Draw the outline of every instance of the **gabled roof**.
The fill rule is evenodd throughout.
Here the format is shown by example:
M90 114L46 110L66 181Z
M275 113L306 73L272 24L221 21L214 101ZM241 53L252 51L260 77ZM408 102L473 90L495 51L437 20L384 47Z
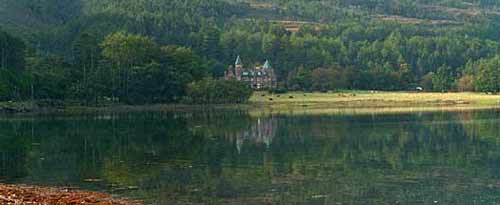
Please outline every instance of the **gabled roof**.
M236 61L235 60L235 65L243 65L241 59L239 55L238 54Z
M271 69L272 68L268 60L267 59L264 65L263 64L263 69Z

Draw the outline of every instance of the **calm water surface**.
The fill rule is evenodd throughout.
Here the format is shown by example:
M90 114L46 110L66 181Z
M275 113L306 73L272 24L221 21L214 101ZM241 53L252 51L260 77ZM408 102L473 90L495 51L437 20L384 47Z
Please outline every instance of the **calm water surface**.
M359 204L500 204L500 115L498 111L443 113L424 113L346 116L332 115L277 115L261 117L252 116L242 111L219 112L170 113L100 114L80 116L51 116L20 118L5 117L0 120L0 182L69 187L108 192L115 196L140 200L148 204Z

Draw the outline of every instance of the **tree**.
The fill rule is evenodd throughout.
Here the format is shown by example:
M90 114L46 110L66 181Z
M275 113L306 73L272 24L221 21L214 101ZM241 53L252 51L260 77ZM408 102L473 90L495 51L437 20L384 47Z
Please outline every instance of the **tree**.
M411 65L406 63L403 59L400 58L399 62L399 66L398 77L400 81L400 85L408 85L414 83L414 76L412 72Z
M247 102L252 95L253 91L246 83L240 81L232 80L216 80L209 78L194 82L188 85L187 97L186 101L197 104L210 104L239 103L243 103Z
M7 69L20 73L24 68L25 65L24 54L26 46L22 40L7 33L0 30L0 68Z
M0 101L8 101L12 100L19 101L27 99L29 95L29 77L22 73L18 73L11 70L5 69L0 69Z
M414 85L416 79L421 79L426 89L443 91L453 89L456 83L461 90L471 90L472 86L493 92L495 87L493 78L496 70L485 61L480 74L478 65L467 64L491 58L499 53L500 21L489 13L461 26L449 26L433 21L437 19L464 22L464 16L432 12L421 12L425 2L419 1L313 1L297 0L287 1L271 0L272 8L251 8L250 4L241 1L197 0L142 1L126 0L20 0L3 2L0 6L0 22L10 33L0 32L0 67L15 72L16 76L30 76L35 86L36 97L72 100L88 106L108 98L124 103L154 103L177 102L186 95L186 85L207 76L207 69L215 77L220 77L238 54L244 56L248 65L268 59L274 62L279 84L286 85L293 90L328 90L344 87L358 89L402 90ZM430 20L413 24L366 18L370 12ZM436 0L437 4L461 5L458 0ZM289 19L303 22L268 21L264 19ZM477 7L500 4L482 1ZM32 49L36 55L24 56L27 49ZM343 86L343 80L332 76L344 76L347 85ZM30 70L23 74L25 64L29 64ZM360 12L351 12L354 4ZM252 18L263 13L263 18ZM439 23L440 27L429 24ZM273 9L272 14L265 9Z
M176 102L182 98L186 93L186 85L194 81L202 79L207 73L207 65L203 64L201 58L193 53L192 49L176 46L168 46L160 47L149 38L142 36L120 32L112 34L105 39L101 45L103 49L103 55L106 60L112 63L114 68L111 73L113 81L112 90L112 94L120 99L120 102L134 104L172 102Z
M424 75L420 81L420 85L422 86L424 90L429 91L435 90L434 89L433 81L434 75L434 74L435 73L431 72L425 75Z
M433 76L432 82L434 91L438 91L443 92L451 90L453 88L454 80L453 71L451 67L447 66L441 66Z
M334 90L347 88L347 82L344 74L341 70L337 69L325 69L319 68L321 69L316 69L312 71L311 76L312 84L312 88L313 90L322 91Z
M98 104L98 95L102 92L99 88L102 83L100 80L99 76L104 74L98 65L101 58L100 49L97 37L94 33L83 32L73 44L73 65L74 69L71 70L70 79L74 82L71 89L71 94L86 105L93 101Z
M160 102L162 91L162 84L165 84L165 76L162 72L163 66L155 62L141 66L136 66L132 68L131 75L129 97L128 103L133 104L142 104Z
M495 57L487 60L483 60L478 63L478 69L476 78L475 83L477 91L486 92L496 93L500 92L500 54Z
M300 67L294 71L289 73L287 80L287 85L289 89L294 90L299 90L310 91L311 89L312 84L311 77L311 72L302 67Z
M163 66L162 72L165 77L162 82L163 87L161 92L162 92L163 101L170 102L174 102L180 100L186 93L186 85L194 81L199 81L208 74L208 67L199 56L194 53L191 49L177 46L166 46L161 48L161 57L160 62Z
M158 53L159 49L152 39L148 37L122 32L118 32L108 35L101 44L102 50L103 48L102 54L114 67L111 78L113 82L113 96L118 98L121 102L125 102L130 99L129 92L130 86L131 72L132 66L140 66L153 61L153 55Z
M201 51L208 57L214 59L219 59L220 57L220 52L218 48L219 46L220 35L221 35L219 30L215 27L211 26L208 26L208 28L205 28L202 33Z
M67 77L68 70L72 66L62 58L58 56L52 55L43 57L35 55L27 58L27 70L30 77L33 85L32 96L35 100L48 100L52 101L61 100L65 100L70 82Z
M457 87L459 91L464 92L470 92L475 91L475 80L474 76L470 75L465 75L458 79L457 83Z

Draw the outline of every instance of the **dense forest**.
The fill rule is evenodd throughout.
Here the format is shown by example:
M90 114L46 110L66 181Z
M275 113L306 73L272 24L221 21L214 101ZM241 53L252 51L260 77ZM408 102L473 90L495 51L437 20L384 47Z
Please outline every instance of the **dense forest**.
M315 1L311 0L133 0L3 0L0 6L0 100L34 100L52 103L73 102L86 105L95 105L107 102L115 102L131 104L185 102L220 103L245 101L252 92L239 82L217 80L239 54L247 65L269 59L277 71L280 89L289 90L321 91L353 89L374 90L406 90L422 87L428 91L471 91L500 93L500 2L491 0L370 0L366 1L338 0Z

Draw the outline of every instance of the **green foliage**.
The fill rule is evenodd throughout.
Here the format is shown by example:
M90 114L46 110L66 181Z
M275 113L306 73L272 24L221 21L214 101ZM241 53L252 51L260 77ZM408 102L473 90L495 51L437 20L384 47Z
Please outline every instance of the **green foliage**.
M274 94L284 94L288 93L288 89L286 89L286 88L282 86L278 86L277 88L268 90L269 93Z
M206 75L206 69L197 55L187 48L172 46L162 47L158 45L150 38L139 35L135 35L123 32L119 32L107 36L101 45L103 52L103 57L112 65L111 76L112 96L118 98L119 101L132 104L143 103L175 102L185 94L185 86L192 81L200 79Z
M288 87L293 90L297 90L310 91L311 89L312 83L312 79L311 72L307 70L302 67L301 67L296 70L290 73L287 80L288 84Z
M472 92L476 90L475 87L475 81L474 76L470 75L465 75L458 79L457 83L457 87L459 91L464 92Z
M99 100L99 97L106 93L105 84L105 80L104 78L107 74L106 69L103 69L100 63L102 59L98 40L95 33L83 32L73 43L73 64L69 78L73 84L69 89L70 91L71 97L81 100L82 104L88 105L92 102L97 104Z
M186 85L208 76L221 77L225 68L234 61L234 56L241 55L249 65L267 59L272 61L280 84L290 90L321 91L341 89L389 90L405 90L410 87L421 86L429 90L446 91L455 89L455 84L462 90L476 89L495 93L495 67L482 60L491 58L499 54L500 22L496 16L499 4L491 1L476 1L472 4L459 0L418 1L401 0L339 1L277 0L239 0L235 1L215 0L158 0L144 1L122 0L34 0L7 1L0 6L0 25L18 37L0 31L0 67L14 71L13 76L29 76L30 96L36 99L50 99L74 101L84 105L94 105L109 102L134 104L179 102L186 94ZM14 87L27 87L12 85L17 80L4 80L3 90L7 99L22 98L25 94L12 95Z
M119 32L108 35L101 44L102 52L103 57L112 65L111 75L112 87L112 96L122 102L132 103L133 99L129 94L131 88L130 84L134 82L130 79L134 79L132 68L136 66L142 66L153 61L153 54L158 53L159 47L150 38L139 35L130 34L125 32Z
M433 87L435 91L440 91L442 92L447 91L452 89L454 85L454 81L455 77L453 75L453 70L448 66L441 66L433 76L432 81Z
M14 72L8 69L2 68L0 71L0 101L20 100L26 97L29 93L29 81L28 77L22 74Z
M70 86L70 82L68 82L68 69L72 66L69 64L60 57L51 55L43 57L39 56L31 56L27 58L27 68L28 72L32 79L31 84L33 87L33 96L35 100L58 100L65 99L68 91L68 87Z
M108 36L100 44L93 33L83 33L73 44L73 54L71 59L53 55L43 56L38 53L28 52L27 59L26 74L32 78L28 83L33 88L25 92L32 95L23 95L25 100L29 96L37 100L49 100L74 101L84 105L98 105L102 103L116 102L130 104L163 103L178 102L186 93L186 85L194 81L199 80L207 75L207 67L202 61L191 49L177 46L160 46L150 38L125 32L118 32ZM9 78L9 84L5 83L2 92L6 93L4 99L16 99L23 100L19 97L14 98L13 94L16 87L22 84Z
M313 90L324 91L335 90L346 89L347 87L347 80L342 70L336 69L314 69L311 74L312 84L312 88Z
M425 91L432 91L434 88L433 81L434 73L432 72L429 73L423 76L420 82L420 84Z
M477 91L485 92L498 93L500 92L500 55L488 60L483 60L478 63L478 67L475 84Z
M25 62L24 59L25 46L24 42L20 39L0 30L0 68L9 69L15 69L16 72L21 72Z
M103 50L102 55L110 62L120 67L128 67L143 64L151 60L152 56L156 51L157 47L153 40L147 37L139 35L132 34L124 32L119 32L108 35L101 44Z
M200 81L196 81L188 85L187 100L185 101L197 104L210 104L239 103L243 103L247 102L252 95L253 91L247 84L239 81L233 80L216 80L207 78Z

